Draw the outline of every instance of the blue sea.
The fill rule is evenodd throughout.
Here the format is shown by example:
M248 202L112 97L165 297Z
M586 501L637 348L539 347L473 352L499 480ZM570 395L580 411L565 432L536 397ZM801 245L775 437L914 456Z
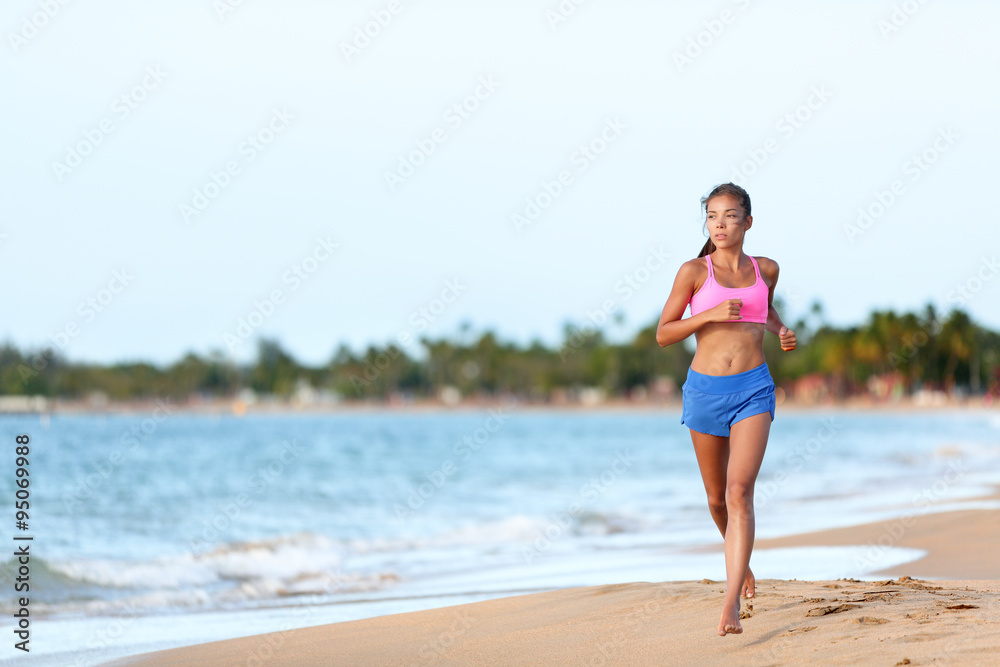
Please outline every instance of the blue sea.
M725 579L723 554L698 548L722 543L710 516L687 428L679 424L679 408L637 411L549 411L512 406L472 411L346 413L325 415L207 416L160 409L131 415L25 415L0 418L3 458L0 496L9 512L5 540L30 534L31 654L14 650L12 614L16 609L14 557L2 562L2 658L33 665L92 665L121 656L182 645L568 587L637 581ZM779 407L756 488L756 537L764 538L960 507L999 507L996 501L974 500L1000 484L1000 411L783 411ZM896 547L889 541L853 547L755 550L751 564L758 578L879 578L872 572L920 558L924 552ZM31 437L29 530L14 529L14 437L21 432Z

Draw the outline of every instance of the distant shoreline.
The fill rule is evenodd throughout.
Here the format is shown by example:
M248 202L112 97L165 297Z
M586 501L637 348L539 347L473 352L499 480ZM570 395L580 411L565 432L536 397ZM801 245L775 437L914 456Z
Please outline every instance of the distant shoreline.
M310 404L264 400L248 404L236 399L224 399L175 403L167 399L158 399L100 403L84 400L71 401L55 399L20 409L0 408L0 416L71 414L140 414L169 409L170 413L243 416L264 415L304 415L389 413L406 414L481 412L492 408L522 412L645 412L677 411L681 409L681 401L652 401L608 400L593 403L569 402L548 403L495 400L470 400L450 404L439 400L364 402L343 402L323 404ZM776 411L808 412L823 411L872 412L978 411L1000 412L1000 402L991 402L978 397L961 400L931 401L908 398L891 401L874 401L863 397L836 402L812 403L788 400L780 401Z

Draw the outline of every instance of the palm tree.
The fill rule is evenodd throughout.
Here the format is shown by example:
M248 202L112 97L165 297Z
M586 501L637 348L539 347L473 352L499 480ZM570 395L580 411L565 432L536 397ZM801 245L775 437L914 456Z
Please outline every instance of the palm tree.
M953 393L956 385L956 372L961 362L968 362L975 344L975 327L967 313L960 310L953 310L943 324L939 337L942 344L942 350L947 356L947 360L944 370L944 384L949 394Z

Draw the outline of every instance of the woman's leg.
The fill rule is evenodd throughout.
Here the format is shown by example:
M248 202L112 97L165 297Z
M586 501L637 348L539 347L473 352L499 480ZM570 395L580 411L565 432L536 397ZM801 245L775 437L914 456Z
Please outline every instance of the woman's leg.
M725 546L727 577L727 590L718 631L720 635L743 632L739 621L740 599L740 587L746 576L753 545L755 522L753 506L753 495L756 478L761 465L768 438L771 421L770 414L765 412L741 420L733 424L730 431L730 454L727 470L726 501L728 521L725 537Z
M691 437L707 496L710 513L721 534L725 539L728 521L728 512L726 502L727 474L730 452L730 437L710 435L691 430ZM740 592L751 598L755 591L755 579L749 566Z

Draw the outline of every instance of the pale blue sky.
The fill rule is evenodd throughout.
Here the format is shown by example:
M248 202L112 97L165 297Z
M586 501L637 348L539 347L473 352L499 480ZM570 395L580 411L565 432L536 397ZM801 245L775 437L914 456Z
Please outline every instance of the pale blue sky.
M894 2L587 2L553 28L547 15L559 2L407 2L350 62L341 46L390 2L242 2L220 18L213 0L147 4L110 0L69 3L47 18L36 1L11 0L0 13L0 66L5 100L0 171L5 214L0 221L2 337L24 347L57 340L70 360L172 362L188 351L227 350L226 335L275 289L284 299L232 356L252 359L257 333L278 338L301 362L325 363L342 341L356 349L404 335L451 335L464 319L526 345L534 336L555 345L567 320L581 324L608 299L625 313L624 335L658 318L679 264L695 256L704 242L699 198L754 154L767 160L738 181L752 196L754 219L744 250L778 260L789 322L819 298L836 325L858 324L873 308L951 308L959 285L971 286L965 306L977 321L998 329L997 225L990 210L997 172L1000 47L993 33L1000 14L995 2L923 3L888 35L878 25L893 18ZM567 184L535 220L519 231L512 218L562 173ZM436 147L394 191L385 180L417 142ZM896 182L895 200L866 229L844 230ZM91 319L78 305L101 294L124 269L128 283ZM459 291L427 327L416 313L449 292L448 281L458 281ZM211 202L186 222L181 209L208 185ZM298 285L284 274L316 253L308 279ZM577 150L603 134L605 151L590 161ZM698 41L705 46L681 67L675 55ZM615 288L624 275L638 271L635 291ZM68 148L91 152L66 169ZM932 163L917 169L910 159L927 151ZM464 117L448 111L471 95ZM333 252L322 250L318 237L340 244Z

